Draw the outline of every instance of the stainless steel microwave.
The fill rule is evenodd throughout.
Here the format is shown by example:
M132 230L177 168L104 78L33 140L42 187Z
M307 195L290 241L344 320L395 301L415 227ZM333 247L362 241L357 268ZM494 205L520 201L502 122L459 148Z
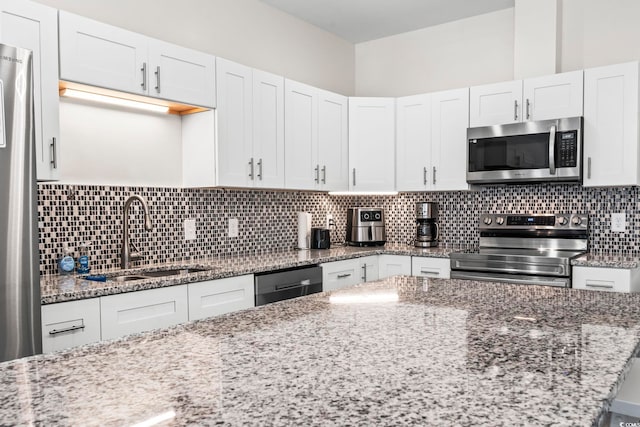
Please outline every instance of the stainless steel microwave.
M539 182L549 181L580 182L582 179L583 117L575 117L562 119L538 121L492 126L471 128L467 129L467 183Z

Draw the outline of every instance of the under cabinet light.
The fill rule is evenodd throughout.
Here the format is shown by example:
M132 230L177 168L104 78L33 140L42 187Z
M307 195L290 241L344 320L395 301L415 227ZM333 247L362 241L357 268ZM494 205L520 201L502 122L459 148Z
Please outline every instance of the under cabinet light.
M398 195L398 191L331 191L327 193L332 196L393 196Z
M72 98L86 100L96 102L105 103L118 106L139 109L160 113L166 113L169 111L169 107L165 106L147 103L121 98L98 94L72 89L66 88L61 91L60 95Z

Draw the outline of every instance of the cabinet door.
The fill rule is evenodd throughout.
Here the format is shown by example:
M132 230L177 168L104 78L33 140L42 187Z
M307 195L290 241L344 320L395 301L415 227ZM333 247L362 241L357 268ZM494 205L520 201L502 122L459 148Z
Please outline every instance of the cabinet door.
M570 72L524 80L524 107L523 120L542 120L581 116L583 113L583 70Z
M450 259L446 258L412 257L412 275L419 277L446 278L450 278Z
M228 313L252 307L255 305L254 286L254 281L253 274L235 277L189 284L188 287L189 311L189 320L195 320Z
M256 163L255 178L256 186L270 188L284 188L285 177L284 172L284 143L285 139L284 130L284 78L280 76L253 69L253 153Z
M395 191L395 98L349 98L349 161L351 177L349 189L353 191Z
M432 133L432 157L431 186L432 190L445 191L468 190L468 185L466 181L466 146L467 142L466 138L469 119L469 90L465 88L432 94L432 117L431 121Z
M34 118L36 149L36 167L38 180L57 180L59 176L58 168L59 136L58 58L57 27L57 10L37 3L19 0L0 0L0 43L30 49L33 53Z
M638 144L638 62L629 63L584 70L584 186L609 186L636 185L640 184L638 164L639 159Z
M427 94L397 98L396 137L396 187L398 191L424 191L430 188L431 176L431 99Z
M216 107L215 96L215 57L201 52L153 39L149 39L149 68L148 72L149 84L149 95L156 97L186 104L214 108Z
M381 279L396 275L411 275L411 256L393 255L381 255L378 257L379 271L379 279Z
M318 90L319 109L318 114L318 161L320 168L320 189L327 191L348 191L348 172L349 167L348 160L348 97L322 90Z
M349 259L351 260L346 260L327 263L321 265L323 273L323 291L330 291L354 285L361 282L362 271L358 259Z
M360 282L367 282L374 281L379 279L379 268L378 257L377 255L371 256L359 258L359 262L361 271L361 278Z
M502 124L514 123L522 121L522 80L507 82L471 87L470 90L470 117L469 122L471 127L488 126Z
M318 149L318 100L317 89L291 80L285 80L285 188L290 189L317 189L320 179L320 168L317 157Z
M102 339L111 339L134 333L172 326L188 320L187 285L180 285L163 288L112 295L100 298L101 324L101 333Z
M147 59L148 43L148 37L66 12L60 10L59 19L60 79L127 92L147 95L149 83L147 76L148 63Z
M232 186L245 187L254 185L256 160L252 157L252 69L248 67L217 57L216 65L217 87L218 142L218 183L222 186Z
M215 110L208 110L206 111L182 116L182 161L183 187L213 187L217 185L216 166L215 139Z
M99 341L101 337L100 314L100 302L99 298L51 304L42 306L42 332L43 352L47 353Z

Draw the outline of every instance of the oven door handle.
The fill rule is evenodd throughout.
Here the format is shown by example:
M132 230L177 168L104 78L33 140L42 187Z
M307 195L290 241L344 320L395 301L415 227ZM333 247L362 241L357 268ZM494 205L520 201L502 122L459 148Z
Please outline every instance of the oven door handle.
M521 278L511 275L504 277L507 275L498 275L484 274L475 272L455 271L451 271L451 279L474 280L499 282L503 283L524 284L545 285L559 287L569 287L568 281L561 278L554 279L552 278L546 279L539 276L532 276L528 277L524 276Z
M311 280L309 279L304 279L299 282L293 283L292 284L278 285L275 288L276 291L290 289L301 287L310 286L311 284Z
M556 132L557 128L555 124L550 128L549 139L549 171L551 175L556 175L555 152Z

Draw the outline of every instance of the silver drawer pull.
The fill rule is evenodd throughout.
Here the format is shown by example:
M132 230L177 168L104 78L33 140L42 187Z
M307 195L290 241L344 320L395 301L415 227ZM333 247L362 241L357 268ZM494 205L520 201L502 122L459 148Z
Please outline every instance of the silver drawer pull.
M350 277L351 275L351 273L347 273L349 274L338 274L337 277L338 279L347 278L345 277Z
M612 289L615 287L612 285L596 284L586 283L586 287L596 288L605 289Z
M55 335L63 333L70 332L77 330L81 330L85 329L85 325L75 325L68 328L60 329L57 329L59 330L54 329L49 332L49 335Z
M422 274L431 275L439 275L439 271L425 270L421 269L420 271Z

